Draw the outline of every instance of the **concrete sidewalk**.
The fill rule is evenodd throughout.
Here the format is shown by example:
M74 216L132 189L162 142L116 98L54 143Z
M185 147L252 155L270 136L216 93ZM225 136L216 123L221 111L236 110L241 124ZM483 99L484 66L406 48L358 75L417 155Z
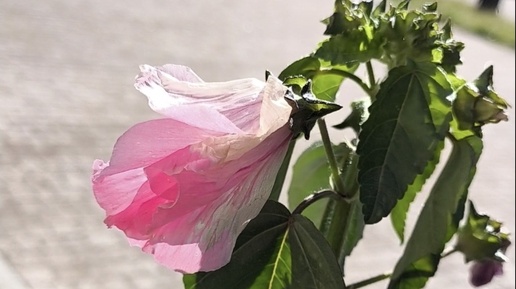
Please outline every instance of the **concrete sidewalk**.
M128 245L120 232L106 229L103 223L104 213L95 202L90 187L91 164L95 158L108 159L115 141L120 134L137 122L157 117L147 106L146 98L133 88L133 80L140 64L158 65L167 63L188 64L206 81L219 81L247 77L262 78L266 69L277 74L287 65L311 51L322 38L323 26L319 21L332 13L332 2L251 0L247 1L157 1L70 1L0 0L0 289L76 289L181 288L181 276L156 264L151 257ZM486 146L471 193L481 209L504 221L512 232L516 232L514 210L515 174L514 151L515 129L514 109L508 111L511 122L485 126ZM495 66L495 88L514 105L515 54L513 50L490 43L457 29L455 37L466 43L460 75L473 80L489 63ZM348 283L391 269L401 250L388 222L383 222L367 229L365 238L348 264ZM428 288L468 288L468 270L458 255L444 261L436 278L430 282ZM515 249L511 247L504 275L487 288L515 288ZM341 100L350 100L361 96L358 88L348 83L343 86ZM385 288L384 282L367 288ZM340 116L332 116L328 122L340 120Z

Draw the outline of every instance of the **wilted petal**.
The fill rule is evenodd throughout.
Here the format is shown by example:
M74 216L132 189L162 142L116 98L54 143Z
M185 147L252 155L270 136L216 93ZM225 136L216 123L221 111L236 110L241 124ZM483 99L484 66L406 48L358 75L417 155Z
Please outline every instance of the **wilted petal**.
M255 79L243 79L225 82L215 82L211 83L201 82L190 82L181 80L185 67L176 65L169 65L165 68L143 65L141 68L142 72L137 77L135 87L148 97L151 108L164 116L198 127L226 133L254 133L258 127L260 115L260 110L265 92L264 87L267 91L265 95L268 99L281 100L281 102L276 102L276 110L281 110L281 114L289 115L291 109L282 98L286 90L277 79L272 78L267 87L264 83Z

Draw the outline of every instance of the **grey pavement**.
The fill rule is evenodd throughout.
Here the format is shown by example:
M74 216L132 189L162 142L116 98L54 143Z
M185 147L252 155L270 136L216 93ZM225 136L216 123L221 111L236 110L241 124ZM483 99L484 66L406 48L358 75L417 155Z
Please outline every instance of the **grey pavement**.
M108 159L116 138L129 127L139 121L157 117L147 106L145 97L132 88L140 64L158 65L168 63L189 65L206 81L219 81L247 77L263 78L266 68L276 74L288 64L311 51L322 38L323 25L318 22L332 12L332 1L280 1L260 0L238 1L219 0L211 1L134 1L0 0L0 289L56 289L181 288L181 276L155 264L151 257L128 245L121 232L107 229L103 223L104 214L94 201L90 186L91 163L96 158ZM470 192L480 210L504 220L510 231L515 232L515 164L514 145L515 135L514 108L508 111L510 122L486 126L485 131L486 147ZM460 75L473 80L489 63L495 66L495 88L514 105L515 51L493 44L457 29L455 36L466 43ZM391 269L401 250L388 222L383 221L366 229L365 237L348 263L348 283ZM468 271L460 256L453 256L443 261L436 278L430 281L428 288L470 288L467 281ZM505 266L505 275L486 288L515 288L515 250L512 246L509 251L510 262ZM358 87L345 83L338 98L344 102L361 96ZM502 6L511 3L514 12L514 0L502 0ZM385 288L385 282L367 288ZM308 143L295 149L297 155ZM338 117L332 116L327 121L339 121ZM408 227L415 221L412 212ZM424 192L415 205L421 204Z

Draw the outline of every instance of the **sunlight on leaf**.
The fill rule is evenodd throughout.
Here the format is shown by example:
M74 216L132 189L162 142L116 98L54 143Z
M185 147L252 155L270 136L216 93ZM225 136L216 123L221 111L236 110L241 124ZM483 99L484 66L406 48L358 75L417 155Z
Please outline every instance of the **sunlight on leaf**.
M427 63L399 67L391 70L387 79L381 84L376 101L369 107L370 115L367 121L363 124L357 151L360 156L358 178L361 188L361 200L364 205L364 215L366 223L376 223L389 214L396 204L397 200L403 197L408 186L413 182L417 175L423 172L428 162L433 158L436 149L448 130L451 117L451 104L445 97L453 92L444 75L435 65Z

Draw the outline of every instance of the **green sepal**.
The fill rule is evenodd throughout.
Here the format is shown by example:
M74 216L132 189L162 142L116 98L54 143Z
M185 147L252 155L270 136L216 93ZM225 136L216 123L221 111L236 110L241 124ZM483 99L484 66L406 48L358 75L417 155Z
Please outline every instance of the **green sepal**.
M465 225L460 228L458 232L458 236L456 245L456 249L460 251L464 254L466 262L485 259L493 259L500 262L504 262L508 260L504 253L507 248L511 243L508 233L502 232L502 223L490 218L490 216L478 213L471 201L469 203L469 214Z
M456 93L456 97L453 103L453 111L458 124L458 128L462 130L468 130L485 125L487 123L497 123L503 120L507 122L508 118L503 111L511 106L493 90L492 83L493 67L489 66L474 82L463 85Z
M342 108L341 106L335 103L319 99L318 100L312 92L312 84L311 80L308 80L301 90L300 95L294 94L291 90L287 91L285 98L289 101L294 108L294 111L291 117L291 129L296 137L303 132L305 139L309 139L310 132L318 119L330 113L338 110Z

